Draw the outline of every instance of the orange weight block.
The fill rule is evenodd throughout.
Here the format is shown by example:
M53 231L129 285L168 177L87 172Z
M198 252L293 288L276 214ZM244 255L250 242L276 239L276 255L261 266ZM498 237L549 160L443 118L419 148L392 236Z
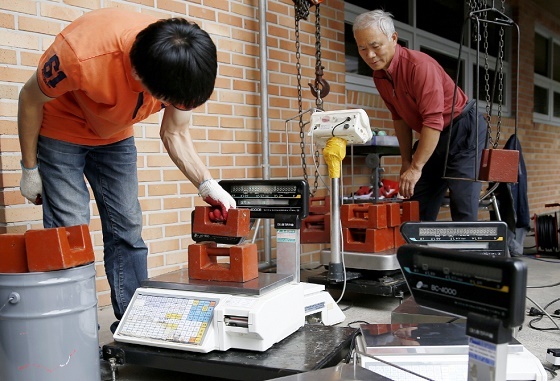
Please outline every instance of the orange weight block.
M398 248L403 245L407 243L406 242L400 231L400 228L395 228L394 231L394 248Z
M248 235L250 231L250 210L240 208L228 210L228 219L224 222L213 222L210 220L209 213L212 207L206 206L196 206L194 213L194 218L192 228L193 233L205 234L229 237L244 237Z
M331 216L329 212L328 214L324 214L310 215L302 220L300 232L300 241L302 244L315 243L330 243L330 220Z
M330 196L324 196L320 197L311 197L309 201L309 214L320 214L322 215L330 213Z
M25 246L24 234L0 234L0 246L2 253L0 256L0 273L24 273L28 272L27 258Z
M387 208L385 204L372 204L364 203L362 204L342 204L340 214L342 227L349 228L376 229L382 229L387 227Z
M345 251L350 251L368 253L376 253L394 248L394 232L395 228L373 229L343 228L343 238L342 236Z
M95 260L93 248L87 225L77 225L79 226L52 228L26 231L24 235L29 271L33 272L52 271L70 268L90 263Z
M417 201L403 201L401 207L401 222L414 221L420 221L419 212L419 202Z
M400 226L401 220L401 215L400 204L398 203L393 202L391 203L387 203L385 204L387 209L386 211L387 215L387 226L390 227L395 227Z
M258 277L258 261L257 244L245 243L229 247L217 247L216 242L203 242L189 245L188 252L188 267L189 277L193 279L213 281L236 282L245 282L254 279ZM229 263L224 263L218 262L218 257L229 257Z

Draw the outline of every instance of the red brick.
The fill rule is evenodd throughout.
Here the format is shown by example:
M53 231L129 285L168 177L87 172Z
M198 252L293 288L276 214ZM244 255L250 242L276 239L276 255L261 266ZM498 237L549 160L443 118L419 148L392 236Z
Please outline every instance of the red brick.
M250 230L250 213L249 209L238 208L228 210L228 219L224 222L211 222L209 215L212 209L210 206L196 206L195 208L192 226L193 233L205 234L229 237L244 237L248 235Z
M24 273L28 272L27 258L26 254L24 234L0 234L0 246L2 249L2 254L0 257L0 273Z
M252 243L245 243L229 247L217 247L216 242L204 242L190 245L188 249L188 266L189 278L201 280L231 282L245 282L254 279L258 277L258 260L257 245ZM218 257L229 257L229 263L218 262Z
M34 272L52 271L70 268L89 263L94 262L95 258L92 244L87 224L78 226L54 228L34 230L29 230L24 234L29 271Z
M387 207L383 204L369 204L366 203L362 204L342 204L340 215L342 227L349 228L376 229L382 229L387 227Z
M350 251L368 253L375 253L380 252L394 248L394 232L395 228L375 229L343 228L343 243L345 251Z

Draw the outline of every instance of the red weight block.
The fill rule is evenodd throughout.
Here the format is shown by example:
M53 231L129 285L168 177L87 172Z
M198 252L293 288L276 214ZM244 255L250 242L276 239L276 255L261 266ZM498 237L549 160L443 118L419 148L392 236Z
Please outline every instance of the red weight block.
M2 252L0 256L0 273L24 273L28 272L27 257L26 252L24 234L0 234L0 245Z
M407 243L406 242L400 231L400 227L396 227L395 229L394 227L394 248L398 248L403 245Z
M414 221L420 221L419 212L419 202L417 201L403 201L401 207L401 222Z
M302 220L300 232L300 243L304 244L313 243L330 243L330 220L331 216L329 212L328 214L324 214L310 215Z
M211 206L195 206L194 219L192 222L192 232L195 233L229 237L244 237L248 235L250 231L250 210L240 208L228 210L228 219L224 222L213 222L210 220L209 213L211 210Z
M27 254L27 259L29 271L34 272L38 272L60 270L74 267L94 262L95 258L89 230L87 225L78 225L78 226L54 228L27 231L24 235Z
M484 149L482 153L480 166L479 177L480 180L495 182L516 183L518 178L519 151L515 150L499 149Z
M387 209L386 214L387 212L387 226L390 227L395 227L400 226L401 222L401 215L400 204L398 203L393 202L391 203L387 203L385 204Z
M312 197L310 198L309 207L309 214L322 214L322 215L330 213L330 196L323 196L321 197Z
M380 252L394 248L394 232L395 228L375 229L343 228L343 238L342 236L345 251L350 251L368 253L375 253Z
M229 247L218 247L215 242L203 242L189 245L188 252L188 266L189 278L194 279L212 281L235 282L245 282L254 279L258 277L258 261L257 244L245 243ZM218 257L229 257L229 263L222 262L218 262Z
M351 228L374 229L382 229L387 227L387 207L383 204L372 204L364 203L362 204L342 204L340 214L342 227Z

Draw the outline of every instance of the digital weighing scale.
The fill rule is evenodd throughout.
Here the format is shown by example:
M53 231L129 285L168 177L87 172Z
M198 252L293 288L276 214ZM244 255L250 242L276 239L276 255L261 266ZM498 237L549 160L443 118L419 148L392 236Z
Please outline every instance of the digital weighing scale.
M264 351L293 333L304 325L306 316L317 315L326 326L344 321L345 316L322 285L299 282L300 262L299 235L300 221L308 215L308 187L306 181L280 180L221 181L222 187L232 195L239 207L250 209L251 218L274 218L277 235L277 273L259 273L258 278L244 282L224 282L189 279L187 268L145 280L141 288L137 289L114 335L114 341L187 351L207 353L214 350L225 351L232 348L257 351Z

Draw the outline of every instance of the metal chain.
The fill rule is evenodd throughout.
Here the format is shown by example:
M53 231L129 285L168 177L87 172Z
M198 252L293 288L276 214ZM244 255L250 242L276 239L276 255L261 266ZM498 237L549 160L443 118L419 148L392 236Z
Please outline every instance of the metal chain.
M309 177L307 169L305 146L305 136L303 116L303 100L301 80L302 79L301 58L301 50L300 33L299 20L308 18L310 4L308 0L294 0L295 10L295 27L296 49L296 66L297 72L296 76L297 80L298 105L300 146L300 155L302 164L303 176L304 179L307 183ZM318 183L319 175L318 171L319 153L317 149L313 158L316 164L315 177L313 189L310 189L310 196L313 197L319 185Z
M309 15L309 10L310 4L309 0L293 0L295 7L295 26L296 48L296 57L298 104L299 128L301 157L304 180L308 182L309 176L307 170L305 147L305 136L303 116L303 101L301 81L301 52L300 33L299 20L306 19ZM316 4L316 29L315 33L316 39L316 57L318 68L321 64L320 21L320 9L319 4ZM310 189L310 195L313 197L319 186L319 177L320 153L318 149L314 152L313 158L315 169L313 189ZM322 101L320 91L317 91L317 95L316 102L317 108L322 110Z
M294 0L295 6L295 27L296 49L296 66L297 72L296 76L297 80L298 105L299 125L300 147L301 151L300 155L302 163L303 175L305 181L308 181L305 147L304 140L305 142L304 125L302 111L303 111L302 102L301 70L301 51L300 36L299 21L305 13L302 3L306 0Z
M504 65L504 36L505 32L503 26L500 27L499 34L498 54L495 77L497 78L498 90L498 100L496 122L496 135L495 140L492 136L492 109L493 101L492 96L494 89L490 90L490 75L488 59L489 59L488 45L488 27L487 16L487 12L482 12L483 24L483 32L484 66L484 87L486 99L486 113L485 118L487 122L488 130L487 134L490 145L494 148L498 147L501 132L502 118L503 95L504 87L504 75L503 71ZM472 12L489 8L486 0L469 0L468 4ZM505 0L501 0L501 11L505 14ZM479 38L479 33L477 30L477 38Z
M316 7L315 38L316 36L315 47L316 70L322 70L321 57L321 38L320 15L320 7L318 4ZM318 109L323 110L323 101L321 97L321 93L320 89L316 88L316 105Z
M489 135L489 140L494 149L498 147L500 137L501 129L502 110L503 100L503 92L504 86L503 81L504 75L503 71L504 63L504 37L505 31L503 26L501 26L499 32L499 38L498 66L498 108L497 112L496 137L494 141L491 135ZM505 0L501 1L502 8L501 10L505 15Z
M318 68L322 69L321 58L321 38L320 15L320 6L318 3L315 7L316 11L315 30L315 34L316 40L315 45L316 69ZM320 156L319 151L317 148L314 153L315 170L315 174L313 190L311 193L314 194L318 187L319 186L318 181L320 175L318 170L320 163ZM321 110L323 110L323 101L321 97L321 90L316 91L316 107Z

